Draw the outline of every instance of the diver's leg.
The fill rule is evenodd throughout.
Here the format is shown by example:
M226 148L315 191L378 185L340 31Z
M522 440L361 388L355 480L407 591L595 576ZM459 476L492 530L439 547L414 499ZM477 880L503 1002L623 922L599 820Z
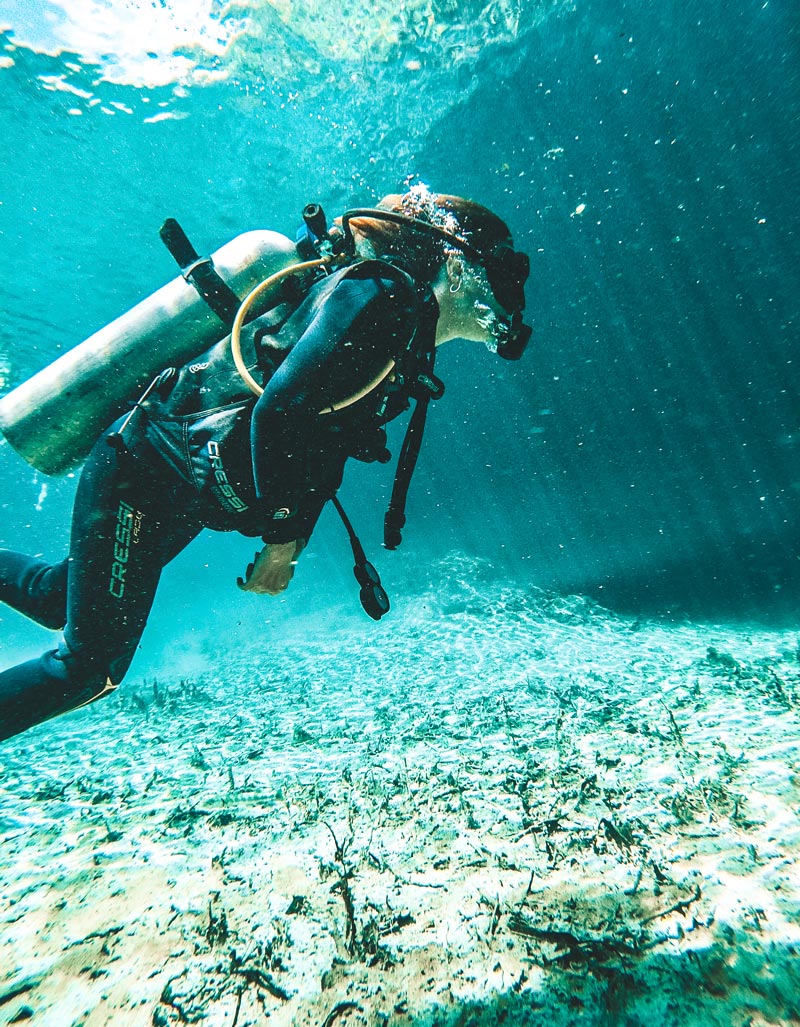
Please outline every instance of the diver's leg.
M108 445L97 455L103 466L93 471L98 484L79 489L75 504L68 581L67 623L64 632L68 662L85 667L93 667L119 685L133 658L148 618L162 570L204 527L194 510L195 494L162 465L149 449L138 455L120 458ZM104 497L100 505L92 498L97 495Z
M0 739L8 737L49 718L102 697L115 689L130 665L152 605L161 570L199 531L203 525L188 513L192 497L185 488L156 473L150 460L128 456L123 459L101 439L94 449L81 477L74 507L70 559L68 565L67 616L63 641L57 650L0 674Z
M53 629L63 628L66 620L67 560L52 565L38 559L9 550L0 549L0 601L44 626Z

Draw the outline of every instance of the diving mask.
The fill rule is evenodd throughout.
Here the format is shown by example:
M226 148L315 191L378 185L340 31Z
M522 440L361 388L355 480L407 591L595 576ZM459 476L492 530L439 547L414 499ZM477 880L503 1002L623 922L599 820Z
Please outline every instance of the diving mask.
M524 287L530 271L530 261L528 255L514 250L511 245L504 243L497 246L487 255L480 254L478 262L484 267L493 296L509 317L500 321L498 326L500 330L497 345L498 355L508 360L518 360L524 353L532 333L531 327L523 323L522 318L525 304Z
M497 354L505 359L516 360L523 355L533 331L522 319L525 305L524 286L530 271L529 257L524 253L514 250L510 243L500 243L490 251L484 252L468 243L453 233L430 222L394 211L389 211L378 208L354 208L345 212L341 219L346 247L353 248L355 244L349 222L353 218L363 217L406 225L440 238L463 252L469 261L484 267L494 297L508 316L498 324Z

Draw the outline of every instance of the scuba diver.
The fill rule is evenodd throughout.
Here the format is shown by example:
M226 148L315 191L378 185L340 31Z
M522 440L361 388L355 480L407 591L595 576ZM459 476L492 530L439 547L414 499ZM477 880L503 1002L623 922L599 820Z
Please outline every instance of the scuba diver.
M376 620L389 610L388 599L336 496L347 459L388 462L385 425L415 403L401 451L385 526L385 547L393 549L400 543L406 495L421 439L428 403L444 391L434 372L436 347L453 338L481 341L502 357L518 359L532 331L522 320L529 257L514 250L509 227L487 208L468 200L415 186L405 194L385 197L377 207L349 210L329 228L321 208L309 204L290 264L253 288L242 304L207 258L199 258L175 221L166 222L161 235L184 270L183 289L189 281L217 314L218 341L186 362L164 368L163 353L155 352L154 376L143 396L95 440L80 476L75 500L68 558L56 564L0 549L0 600L47 628L63 631L59 647L0 673L0 740L109 694L122 682L141 638L163 568L206 527L261 539L262 546L237 582L243 591L274 596L286 589L326 502L334 503L350 536L362 606ZM2 408L0 426L15 446L10 415Z

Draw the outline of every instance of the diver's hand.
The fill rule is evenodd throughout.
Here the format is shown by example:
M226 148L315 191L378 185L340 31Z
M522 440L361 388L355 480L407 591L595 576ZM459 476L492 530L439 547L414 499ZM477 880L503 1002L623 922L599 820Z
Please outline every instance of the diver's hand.
M297 540L286 543L268 544L258 553L254 555L253 562L248 565L244 580L237 577L237 585L241 590L257 594L277 595L286 590L293 575L296 559L303 547L303 540Z

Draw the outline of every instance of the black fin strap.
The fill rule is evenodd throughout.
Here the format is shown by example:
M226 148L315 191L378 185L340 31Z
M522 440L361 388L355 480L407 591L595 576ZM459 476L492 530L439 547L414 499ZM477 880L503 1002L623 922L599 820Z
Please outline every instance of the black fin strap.
M217 272L210 257L200 257L178 222L173 218L168 218L161 227L159 234L165 245L181 269L184 279L193 285L201 297L222 322L228 327L232 326L241 302L233 291Z

